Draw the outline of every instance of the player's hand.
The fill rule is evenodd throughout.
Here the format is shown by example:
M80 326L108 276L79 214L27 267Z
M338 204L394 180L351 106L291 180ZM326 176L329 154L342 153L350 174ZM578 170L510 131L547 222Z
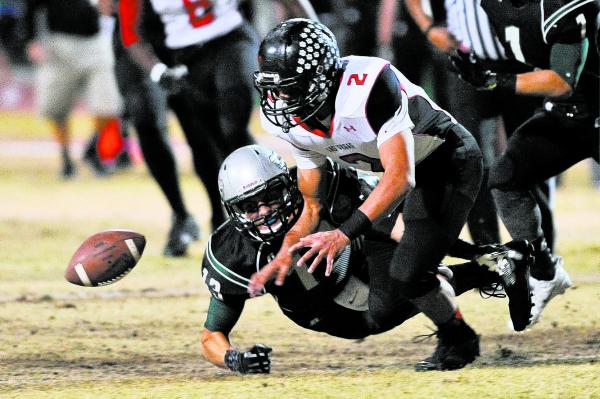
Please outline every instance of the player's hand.
M307 270L311 274L325 257L326 265L325 275L329 276L333 269L334 260L337 255L342 252L345 247L350 244L350 239L338 229L322 232L312 234L303 238L289 249L290 253L305 247L311 247L297 262L297 266L304 266L311 258L315 257Z
M447 54L458 46L456 39L451 35L446 27L440 26L435 26L428 30L430 31L427 34L427 39L439 50Z
M470 84L479 90L493 90L497 85L497 74L487 69L484 69L474 54L457 50L454 54L450 56L450 60L453 71L463 80Z
M273 260L263 267L257 272L252 275L248 287L248 291L251 296L259 295L264 289L265 284L272 276L276 274L275 285L282 286L288 273L292 266L292 257L290 253L284 253L282 254L278 254Z
M242 374L261 373L270 373L271 367L271 356L272 348L262 344L256 344L249 350L245 352L241 352L236 349L231 349L226 352L224 359L225 365L231 370Z
M171 94L176 94L184 90L187 84L186 78L189 72L187 66L183 65L178 65L170 68L161 63L157 63L152 69L150 73L150 79Z

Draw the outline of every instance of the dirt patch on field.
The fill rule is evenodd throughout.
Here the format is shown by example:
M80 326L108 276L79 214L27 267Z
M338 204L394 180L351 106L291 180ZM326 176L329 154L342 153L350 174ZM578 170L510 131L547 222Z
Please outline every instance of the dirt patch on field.
M46 386L58 383L74 384L89 381L116 381L153 377L171 377L186 380L209 380L222 377L228 371L220 370L202 360L198 348L199 320L203 320L203 311L193 311L208 298L202 295L187 295L176 298L156 294L156 298L129 298L123 304L123 298L99 299L86 299L75 302L51 299L45 301L4 304L0 306L22 307L23 311L34 309L48 321L34 323L17 315L10 320L2 318L0 327L6 346L0 352L0 373L2 385L12 390L34 385ZM285 319L274 315L275 309L266 301L244 317L232 334L232 340L242 347L262 341L273 346L273 373L282 377L336 370L411 369L416 362L432 352L436 339L418 343L412 341L414 326L408 326L409 333L401 327L389 333L360 340L342 340L310 332L293 326ZM600 361L600 332L594 325L573 327L547 324L544 328L523 333L482 333L481 356L471 367L482 368L505 367L530 367L549 364L588 364ZM108 315L91 313L100 306L108 309ZM143 309L156 308L156 314L144 314ZM159 316L172 311L166 317Z

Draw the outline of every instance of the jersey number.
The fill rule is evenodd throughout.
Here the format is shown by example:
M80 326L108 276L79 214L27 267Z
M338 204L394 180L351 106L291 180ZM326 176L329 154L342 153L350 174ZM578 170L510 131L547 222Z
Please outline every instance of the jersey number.
M201 27L212 22L214 19L213 5L211 0L183 0L184 5L187 11L189 17L189 21L192 26L196 28Z
M360 79L358 74L353 74L349 76L347 83L348 86L352 85L352 83L356 84L357 85L364 85L365 82L368 75L363 73Z
M358 164L358 162L364 162L370 164L370 170L374 172L383 172L384 169L379 159L369 157L365 155L359 153L347 154L349 155L340 156L340 159L350 164Z
M520 29L515 26L507 26L505 29L505 36L506 40L509 44L512 52L516 60L525 63L525 58L522 51L520 43Z
M203 269L202 274L203 272L203 278L204 282L208 285L213 295L218 299L223 300L223 296L220 292L221 285L220 287L220 282L212 278L208 279L208 273L207 269Z

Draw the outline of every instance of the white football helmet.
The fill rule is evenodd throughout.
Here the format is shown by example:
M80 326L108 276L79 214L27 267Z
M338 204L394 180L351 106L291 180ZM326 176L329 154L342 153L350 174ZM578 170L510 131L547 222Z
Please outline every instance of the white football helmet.
M302 208L303 202L295 181L291 176L285 161L275 151L259 145L249 145L240 148L231 153L224 161L219 171L218 184L223 204L233 224L238 230L254 240L267 242L286 233L296 220ZM264 204L272 209L266 214L249 219L247 214L258 214L259 204Z

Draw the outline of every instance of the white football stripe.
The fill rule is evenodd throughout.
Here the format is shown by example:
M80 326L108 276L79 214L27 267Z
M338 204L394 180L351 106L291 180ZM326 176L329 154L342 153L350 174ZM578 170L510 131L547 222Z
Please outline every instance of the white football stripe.
M82 264L80 263L79 263L75 265L74 269L83 285L89 287L93 286L91 281L88 276Z
M135 261L136 263L140 258L140 254L133 240L134 239L126 239L125 242L129 249L129 250Z

